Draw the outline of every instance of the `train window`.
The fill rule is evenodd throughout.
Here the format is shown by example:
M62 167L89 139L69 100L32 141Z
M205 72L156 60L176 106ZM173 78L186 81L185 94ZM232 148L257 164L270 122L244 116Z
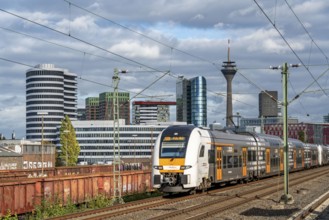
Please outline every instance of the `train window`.
M204 150L205 146L203 145L202 145L199 153L199 157L204 157Z
M233 167L234 159L232 156L227 156L227 168L232 168Z
M215 154L214 150L209 150L208 153L208 162L211 163L215 163Z
M239 163L238 156L234 156L234 159L233 164L235 168L238 167L239 167Z
M248 161L256 161L257 160L256 157L256 151L248 151ZM264 155L262 153L264 152L260 152L260 155Z
M223 167L224 169L227 168L227 157L225 156L223 156Z
M248 161L252 161L252 151L248 151Z
M164 158L180 158L185 157L185 154L186 148L184 145L186 144L183 142L163 142L162 144L161 153L160 151L161 155L160 156Z

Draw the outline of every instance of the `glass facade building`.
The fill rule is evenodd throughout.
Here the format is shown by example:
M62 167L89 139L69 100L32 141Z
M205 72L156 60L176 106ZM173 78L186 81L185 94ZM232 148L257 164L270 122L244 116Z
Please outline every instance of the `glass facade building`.
M193 124L196 126L203 126L203 127L207 126L207 99L206 80L203 76L200 76L190 79L191 83L191 88L190 86L191 92L191 124Z
M190 113L191 115L190 108L190 103L191 99L190 94L191 96L190 89L190 81L180 76L177 81L176 84L176 120L182 122L190 122Z
M193 124L196 126L207 126L207 101L206 84L206 80L203 76L199 76L188 80L183 77L179 77L176 83L176 120L182 122L186 122L189 124Z
M26 75L26 139L38 141L42 139L53 142L56 138L56 127L60 125L65 115L69 116L72 121L77 119L77 76L75 73L71 73L65 69L57 68L52 64L40 64L31 69L27 70Z

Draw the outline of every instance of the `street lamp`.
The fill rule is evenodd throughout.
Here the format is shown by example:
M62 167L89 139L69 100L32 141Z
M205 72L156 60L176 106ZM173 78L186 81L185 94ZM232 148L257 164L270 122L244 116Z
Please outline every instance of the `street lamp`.
M68 139L66 135L67 134L71 132L68 130L64 130L63 133L65 134L66 140L66 147L65 145L66 149L66 154L65 152L66 160L66 166L68 166L68 148L67 139Z
M44 133L43 135L44 129L44 115L48 115L48 112L37 112L37 115L41 115L42 119L42 128L41 143L41 170L42 168L41 172L42 178L44 175L44 152L43 139Z

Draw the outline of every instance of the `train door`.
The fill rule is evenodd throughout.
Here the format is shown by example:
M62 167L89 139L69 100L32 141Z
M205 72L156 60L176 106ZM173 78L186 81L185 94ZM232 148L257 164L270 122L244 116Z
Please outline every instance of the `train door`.
M243 148L242 149L242 176L247 176L247 148L245 147Z
M222 147L216 147L216 174L217 180L221 180L222 178Z
M283 171L284 167L284 156L283 149L280 149L280 171Z
M267 148L266 151L266 173L269 173L270 171L270 167L271 169L270 164L270 148Z
M293 152L293 162L294 160L293 165L294 163L293 168L296 169L297 167L297 160L296 149L294 149Z

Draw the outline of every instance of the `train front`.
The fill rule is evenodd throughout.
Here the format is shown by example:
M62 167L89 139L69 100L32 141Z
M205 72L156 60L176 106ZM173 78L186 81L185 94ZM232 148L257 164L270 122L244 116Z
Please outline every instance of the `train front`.
M190 155L190 148L198 149L200 141L192 134L196 127L189 125L179 125L177 126L171 126L166 129L158 136L153 153L153 160L152 179L153 187L158 189L163 192L172 193L187 192L195 188L194 182L197 170L197 163L195 155Z

